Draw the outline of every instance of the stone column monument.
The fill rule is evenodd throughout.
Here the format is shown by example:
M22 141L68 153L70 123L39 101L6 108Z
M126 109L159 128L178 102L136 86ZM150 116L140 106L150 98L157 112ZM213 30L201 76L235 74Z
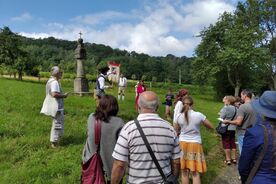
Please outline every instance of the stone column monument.
M74 92L77 94L81 95L89 93L88 81L85 76L84 65L84 63L83 63L86 58L86 51L84 47L83 40L81 37L81 33L78 34L80 34L80 38L78 40L78 44L76 49L75 50L75 58L77 62L77 75L74 81Z

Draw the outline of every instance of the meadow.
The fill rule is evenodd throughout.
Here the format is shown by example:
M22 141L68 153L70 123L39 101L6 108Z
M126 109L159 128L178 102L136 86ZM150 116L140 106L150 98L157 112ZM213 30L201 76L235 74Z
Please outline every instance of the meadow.
M79 96L73 95L65 99L65 133L61 141L61 146L56 149L50 148L49 137L52 119L39 113L45 96L45 79L39 82L30 79L22 81L0 78L0 173L0 184L67 184L71 184L80 183L80 166L82 150L86 139L86 133L87 119L90 113L95 110L95 100L90 96ZM215 125L217 124L217 113L223 104L214 100L212 89L207 87L203 88L197 86L172 84L154 83L149 90L155 91L158 95L162 103L168 88L171 86L174 92L182 88L188 89L195 102L194 109L205 114L210 121ZM202 183L212 183L223 167L223 153L221 149L219 136L214 131L202 128L202 136L208 171L202 177ZM127 122L137 116L135 109L135 103L134 82L129 84L127 89L125 102L120 101L119 106L120 110L118 116ZM69 80L62 80L63 91L73 91L73 81ZM106 92L117 97L117 87L112 88ZM164 117L165 106L161 104L158 111L161 117ZM94 84L90 84L91 91Z

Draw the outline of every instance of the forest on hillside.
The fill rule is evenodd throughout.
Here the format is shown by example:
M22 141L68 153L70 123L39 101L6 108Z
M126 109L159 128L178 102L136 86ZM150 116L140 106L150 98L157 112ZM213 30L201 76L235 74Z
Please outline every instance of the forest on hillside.
M134 51L130 52L125 50L113 49L110 47L105 45L85 42L84 46L86 50L87 59L85 61L85 70L87 74L97 76L97 69L105 65L106 66L108 61L114 61L121 64L121 70L127 78L136 79L142 79L149 81L163 81L178 82L179 75L178 71L181 70L182 83L191 83L191 58L183 57L177 57L169 54L165 57L153 57L143 53L139 54ZM57 39L53 37L39 39L27 38L14 33L7 27L3 27L1 35L5 33L6 37L10 37L10 48L17 48L21 51L12 51L16 53L22 52L20 58L26 61L18 61L20 66L16 66L22 68L22 72L27 75L38 76L40 72L48 72L52 66L57 65L63 69L65 73L69 73L73 74L76 73L76 61L74 58L74 51L77 46L77 41L70 41ZM13 66L6 65L6 71L11 71L18 70L15 65Z
M108 61L114 61L121 64L121 70L127 78L137 80L141 79L154 82L178 82L181 77L181 83L213 86L219 98L227 94L238 95L240 90L246 88L253 89L257 94L267 89L276 90L276 5L274 0L246 0L248 1L238 3L234 12L221 14L216 23L204 28L200 33L201 41L195 50L194 56L190 58L184 56L178 57L168 53L165 57L157 57L142 53L131 52L114 48L101 44L90 43L86 42L84 45L87 53L87 58L85 62L85 71L91 78L95 79L97 75L97 68L106 65ZM74 51L77 46L77 41L70 41L57 39L53 37L41 39L26 38L14 32L8 27L4 26L0 31L0 74L16 74L20 80L23 75L37 76L49 71L52 66L57 65L61 67L67 75L71 75L73 79L76 69L76 62L74 58Z

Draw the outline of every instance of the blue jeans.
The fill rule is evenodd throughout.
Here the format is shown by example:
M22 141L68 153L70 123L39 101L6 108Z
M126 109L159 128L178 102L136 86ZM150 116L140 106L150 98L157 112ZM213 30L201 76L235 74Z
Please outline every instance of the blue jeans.
M237 135L239 149L239 154L241 155L243 143L244 135L239 135L238 137Z

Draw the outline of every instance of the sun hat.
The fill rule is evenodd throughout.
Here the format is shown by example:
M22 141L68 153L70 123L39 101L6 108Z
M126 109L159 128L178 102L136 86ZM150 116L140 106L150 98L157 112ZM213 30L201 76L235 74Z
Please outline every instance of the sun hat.
M276 119L276 91L265 91L260 98L252 101L252 106L256 111L258 113L263 116L270 118Z

